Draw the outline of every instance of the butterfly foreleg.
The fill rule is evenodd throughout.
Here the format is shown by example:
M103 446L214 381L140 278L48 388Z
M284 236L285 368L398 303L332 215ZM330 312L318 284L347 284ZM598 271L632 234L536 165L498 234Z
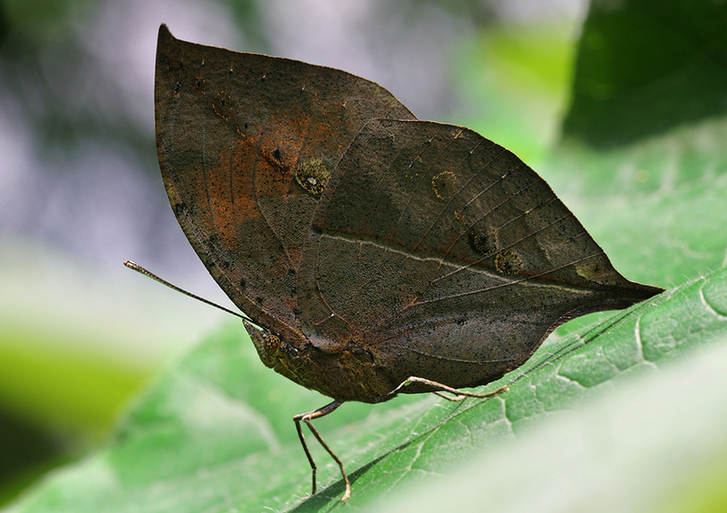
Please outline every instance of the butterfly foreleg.
M345 484L345 491L341 500L345 501L350 497L351 491L351 487L349 479L345 471L341 460L326 443L313 425L312 420L326 415L337 409L342 403L342 401L334 401L316 410L294 416L294 420L299 439L312 470L312 494L315 494L317 489L316 480L317 467L311 455L304 437L300 422L304 422L321 445L325 449L338 465Z

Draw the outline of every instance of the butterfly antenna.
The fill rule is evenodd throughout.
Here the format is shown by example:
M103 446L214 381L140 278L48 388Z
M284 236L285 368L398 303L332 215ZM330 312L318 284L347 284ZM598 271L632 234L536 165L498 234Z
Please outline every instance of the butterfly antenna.
M172 284L132 261L128 260L124 262L125 266L174 290L188 296L207 304L247 321L255 323L250 318L243 314L234 311L185 290Z

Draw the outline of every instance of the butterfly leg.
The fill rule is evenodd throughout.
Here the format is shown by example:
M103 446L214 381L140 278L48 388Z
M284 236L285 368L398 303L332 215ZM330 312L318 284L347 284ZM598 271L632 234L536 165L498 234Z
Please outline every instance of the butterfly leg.
M440 397L449 401L456 402L462 401L463 400L467 398L467 397L463 395L453 396L448 395L443 392L439 391L435 391L434 394Z
M438 382L424 378L414 376L410 376L392 391L389 395L395 395L405 387L413 383L421 383L438 389L440 390L433 392L437 395L451 401L461 401L468 397L483 398L492 397L508 390L509 386L505 385L494 391L486 393L477 393L460 390ZM444 391L451 393L454 397L448 396L442 393Z
M341 460L326 443L313 425L312 420L326 415L337 409L344 401L334 401L314 411L297 415L293 418L300 441L304 451L312 470L312 494L315 494L317 489L316 480L317 467L310 453L301 428L301 421L304 422L321 445L330 455L338 465L345 484L345 491L341 500L345 502L350 497L351 491L351 487L349 479L345 471Z

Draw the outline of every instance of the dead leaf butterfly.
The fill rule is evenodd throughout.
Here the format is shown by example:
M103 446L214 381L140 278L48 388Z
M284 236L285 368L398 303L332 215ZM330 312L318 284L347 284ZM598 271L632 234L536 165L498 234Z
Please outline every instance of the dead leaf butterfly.
M567 320L594 311L625 308L662 290L628 281L615 270L604 253L546 183L514 154L467 128L418 119L382 86L345 72L286 59L232 51L176 40L162 24L158 39L155 85L156 138L162 176L173 211L193 247L217 283L244 313L244 324L264 364L297 383L331 397L333 401L320 409L294 417L299 437L312 468L315 494L315 467L300 428L303 421L339 465L346 489L343 500L350 496L350 483L340 460L320 436L310 421L334 411L344 401L383 402L400 393L451 392L450 399L492 396L459 390L492 382L524 363L552 330Z

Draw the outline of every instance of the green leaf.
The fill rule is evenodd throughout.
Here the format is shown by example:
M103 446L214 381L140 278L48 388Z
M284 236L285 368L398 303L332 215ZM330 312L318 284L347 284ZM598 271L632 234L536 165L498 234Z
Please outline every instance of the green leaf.
M523 369L516 370L502 381L513 383L510 391L490 400L468 400L460 404L426 398L407 403L396 399L385 405L365 406L372 414L364 419L355 407L317 423L329 443L338 451L352 474L354 493L348 505L339 504L342 487L336 467L319 449L313 452L321 465L320 476L324 490L308 499L309 471L289 418L292 413L322 404L323 400L279 378L259 364L250 343L241 343L242 331L232 325L208 340L163 373L142 399L133 407L112 444L94 456L57 474L15 506L13 512L70 511L210 511L260 511L270 507L276 511L312 511L362 507L403 484L442 472L448 467L513 435L549 414L641 370L652 370L693 347L727 339L727 268L565 335L552 338Z
M727 136L727 120L709 120L676 129L667 134L608 150L598 150L571 139L565 140L550 158L541 173L607 253L617 269L630 279L665 287L671 287L727 264L727 213L724 208L727 191L727 147L723 142Z
M701 120L724 116L727 106L724 84L727 79L725 60L727 53L727 33L724 29L727 7L723 2L678 0L633 0L617 3L610 0L597 0L592 3L578 49L572 106L564 121L565 133L600 148L606 148L663 133L679 126L688 126Z
M428 477L374 502L363 510L372 512L389 511L425 513L447 511L478 511L555 513L566 511L656 513L712 513L725 510L727 495L724 484L727 473L727 444L723 429L727 421L727 402L723 400L727 381L724 364L727 359L727 347L724 343L663 366L659 372L639 373L623 381L616 390L590 396L588 402L570 411L560 412L527 429L520 430L517 437L474 450L467 459L450 468L441 468L442 475Z

